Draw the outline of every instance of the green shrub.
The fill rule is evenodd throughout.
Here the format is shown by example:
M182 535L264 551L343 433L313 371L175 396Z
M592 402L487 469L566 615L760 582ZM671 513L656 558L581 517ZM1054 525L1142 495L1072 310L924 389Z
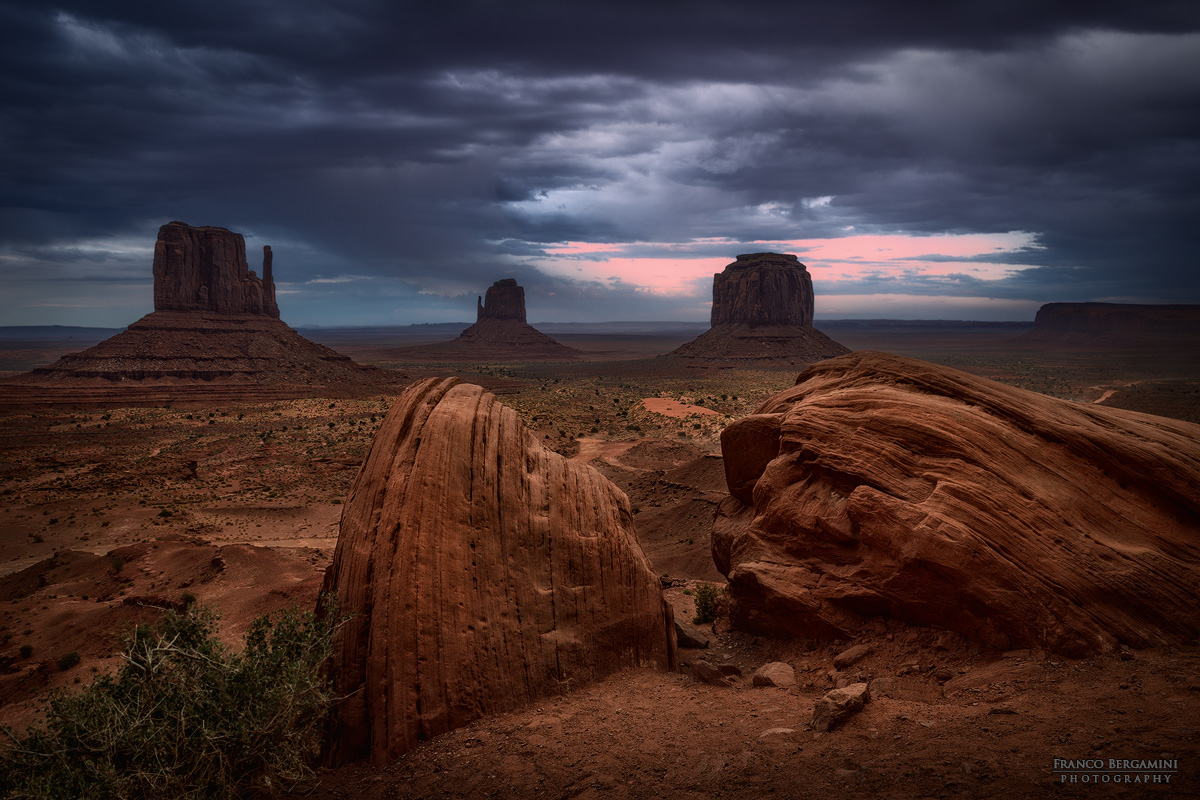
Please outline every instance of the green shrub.
M265 614L256 620L246 635L243 652L233 653L215 638L217 616L211 609L194 606L185 614L166 612L157 627L140 626L127 637L123 663L117 674L98 677L79 694L53 693L47 703L44 722L20 737L5 728L11 746L0 751L0 797L22 798L234 798L286 792L312 775L311 762L318 755L323 724L333 699L321 667L332 650L332 607L323 616L286 610L273 625Z
M717 600L724 592L723 587L702 583L696 587L694 601L697 614L693 621L695 625L712 622L715 618Z
M57 658L56 665L60 671L66 671L79 664L82 659L78 651L71 651Z

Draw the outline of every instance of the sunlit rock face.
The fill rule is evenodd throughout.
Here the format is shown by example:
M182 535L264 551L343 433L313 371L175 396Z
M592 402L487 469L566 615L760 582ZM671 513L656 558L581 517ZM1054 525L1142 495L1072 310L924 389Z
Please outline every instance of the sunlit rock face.
M1188 641L1200 630L1200 426L1165 418L1060 400L913 359L864 351L820 362L801 373L795 386L766 400L754 414L728 426L721 439L730 497L722 502L713 528L712 551L717 568L728 577L734 625L757 634L817 638L850 638L866 619L879 616L950 629L998 648L1039 647L1070 655Z
M421 742L485 715L513 710L538 697L557 694L633 666L671 667L676 657L673 618L654 573L636 538L628 497L594 469L545 449L514 412L481 387L432 377L411 386L397 399L375 438L345 506L334 560L326 575L326 589L336 592L340 615L351 615L336 637L332 671L338 695L346 698L337 711L329 744L333 762L367 758L385 764Z

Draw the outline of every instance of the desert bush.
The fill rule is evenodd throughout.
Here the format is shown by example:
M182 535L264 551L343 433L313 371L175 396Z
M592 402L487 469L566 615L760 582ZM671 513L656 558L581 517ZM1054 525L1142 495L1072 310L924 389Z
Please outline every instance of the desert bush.
M234 654L215 637L217 614L207 607L192 606L185 614L167 612L156 627L140 626L127 636L122 666L116 675L101 676L76 695L60 691L48 699L42 724L19 737L5 729L11 745L0 749L0 796L18 798L229 798L285 792L312 775L311 761L318 755L324 721L333 699L322 669L332 647L332 608L322 615L285 611L274 623L264 614L251 625L242 652Z
M19 655L21 659L27 659L31 657L33 652L33 647L29 644L22 644L19 649Z
M717 601L725 589L711 584L701 583L696 587L694 601L697 614L693 621L695 625L714 621Z
M81 660L81 654L77 651L71 651L59 657L56 662L57 668L61 671L66 671L79 664Z

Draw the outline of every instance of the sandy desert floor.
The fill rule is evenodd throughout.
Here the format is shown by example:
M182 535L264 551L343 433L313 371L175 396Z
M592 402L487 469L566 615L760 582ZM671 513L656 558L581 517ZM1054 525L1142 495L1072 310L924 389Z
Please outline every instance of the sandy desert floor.
M355 766L324 773L314 796L415 797L889 797L1200 796L1200 645L1069 660L1038 652L990 652L947 634L882 623L853 643L777 642L738 635L717 623L707 650L683 651L682 659L735 665L743 674L731 687L709 686L681 673L631 672L544 702L519 713L483 720L424 745L384 770ZM311 606L334 548L341 505L391 398L384 396L220 404L198 398L165 406L51 405L0 412L0 724L22 725L36 718L35 699L50 687L77 685L114 666L122 630L191 595L221 610L223 636L235 643L256 614L293 605ZM669 369L647 357L674 347L667 336L649 341L589 340L605 361L569 364L398 365L413 375L451 373L493 389L556 451L594 465L630 495L644 547L660 574L673 579L668 594L680 618L692 616L690 589L700 582L721 583L709 555L708 526L724 490L718 435L722 427L796 379L793 373ZM1200 422L1200 364L1192 353L1043 352L1013 349L1007 332L874 330L833 334L853 349L889 349L1068 399L1116 405ZM1054 759L1177 759L1170 784L1061 783ZM814 703L837 679L871 679L874 702L841 729L817 734L808 725ZM798 687L753 688L748 677L761 664L780 659L796 667ZM856 642L873 651L844 675L831 675L833 656ZM69 650L81 653L80 665L60 672L54 661ZM345 345L347 354L366 361L378 342Z

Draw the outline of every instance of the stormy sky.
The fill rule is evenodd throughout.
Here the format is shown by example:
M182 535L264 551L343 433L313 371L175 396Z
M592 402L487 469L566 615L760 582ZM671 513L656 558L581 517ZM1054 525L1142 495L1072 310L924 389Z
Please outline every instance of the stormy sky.
M171 219L243 232L254 268L263 243L272 245L283 319L293 325L401 324L474 319L474 298L498 278L515 277L525 287L530 321L708 320L712 275L741 252L795 252L813 274L818 318L1031 319L1040 304L1053 301L1200 302L1200 6L1193 2L754 2L390 2L383 0L208 0L204 2L0 2L0 324L125 325L152 309L150 265L157 228Z

